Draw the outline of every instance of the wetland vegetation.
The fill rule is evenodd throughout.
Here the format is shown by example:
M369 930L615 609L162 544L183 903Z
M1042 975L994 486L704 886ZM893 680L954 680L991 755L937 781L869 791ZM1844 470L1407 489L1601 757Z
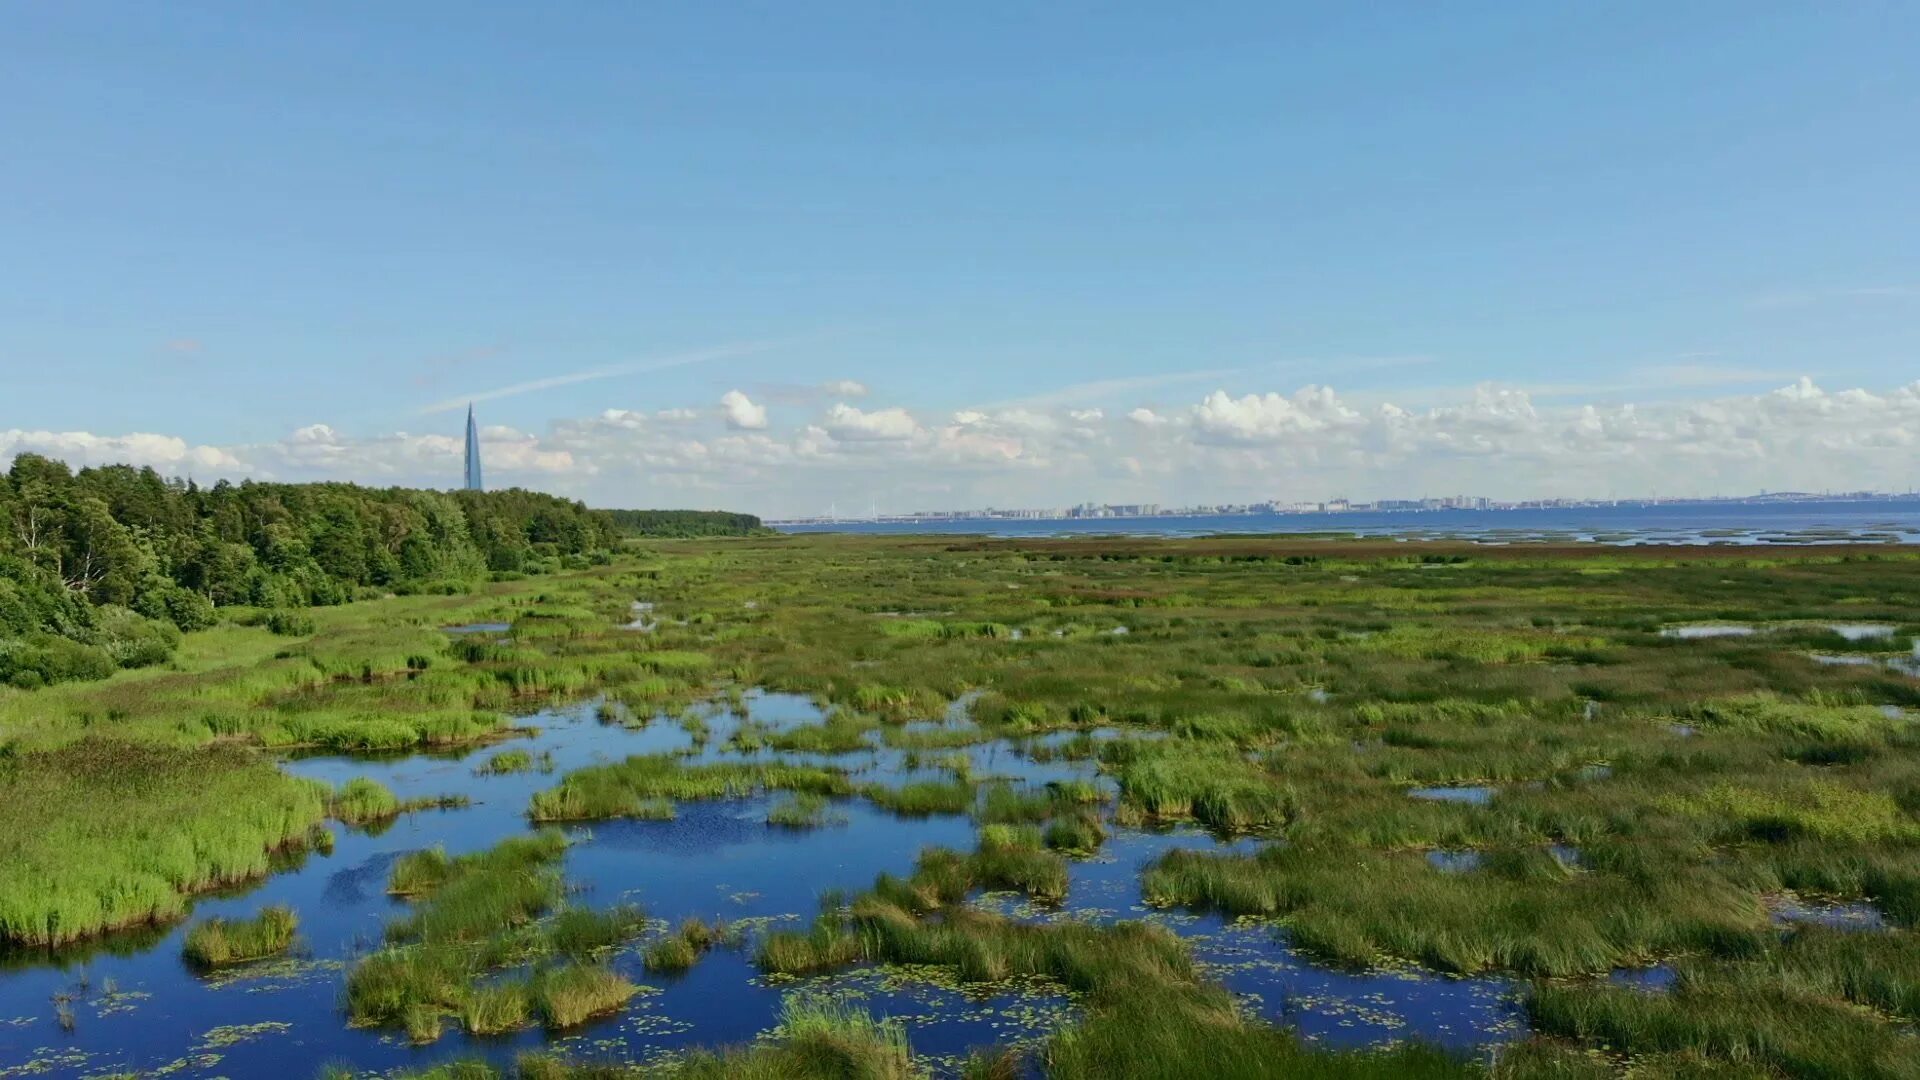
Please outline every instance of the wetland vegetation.
M757 537L643 542L567 568L310 608L287 620L232 596L155 661L90 680L0 689L0 924L14 984L180 934L173 956L311 987L334 1033L306 1032L353 1068L457 1075L874 1076L1920 1076L1920 681L1914 675L1920 552L1887 544L1744 548L1253 538ZM1449 988L1494 987L1515 1023L1422 1022ZM1317 1026L1310 985L1351 987L1349 1001L1396 1000L1396 1020ZM650 1027L681 994L737 1005L753 1026ZM301 959L285 956L295 924L275 889L335 860L334 844L361 854L299 896ZM1022 1022L966 1020L985 1002L1025 1002ZM660 858L699 882L622 871ZM324 931L327 903L352 905L358 923ZM1289 983L1263 983L1251 959L1289 965ZM149 1070L165 1063L106 1055L91 1064ZM227 913L184 923L198 903Z

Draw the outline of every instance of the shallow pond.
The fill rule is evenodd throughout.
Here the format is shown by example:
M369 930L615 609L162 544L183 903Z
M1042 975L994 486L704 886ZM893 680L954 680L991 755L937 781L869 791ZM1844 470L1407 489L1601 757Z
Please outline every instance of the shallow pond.
M908 754L878 746L843 755L737 754L725 744L745 718L725 711L709 718L710 736L701 744L668 719L635 726L600 722L590 703L525 718L533 732L508 744L551 757L552 769L502 775L476 773L501 747L384 758L313 756L288 760L289 772L334 783L365 775L407 798L462 794L469 806L405 815L382 830L341 830L332 853L307 855L253 886L201 898L187 924L111 936L63 954L19 953L0 970L0 1075L84 1076L119 1071L164 1069L188 1076L311 1075L323 1061L349 1061L362 1071L412 1067L479 1053L499 1060L544 1044L595 1059L639 1060L696 1046L744 1042L773 1027L783 995L797 990L850 995L876 1014L901 1017L917 1052L951 1064L970 1047L1039 1038L1075 1017L1072 1001L1043 987L964 989L874 967L815 979L775 981L758 976L745 949L717 949L677 979L646 975L634 945L613 961L644 990L622 1013L555 1038L536 1030L502 1038L472 1039L453 1029L435 1044L415 1047L395 1032L350 1028L339 1004L346 967L380 942L384 922L405 908L384 891L392 864L400 854L440 844L454 854L479 851L529 829L527 800L569 770L638 753L683 752L697 760L816 759L889 784L937 771L908 767ZM563 872L588 907L638 902L657 920L721 919L756 931L810 920L827 890L863 890L883 871L907 873L923 846L973 847L975 827L965 815L899 818L856 798L836 800L840 823L809 831L771 827L764 820L775 797L680 803L676 819L574 825ZM1149 861L1174 848L1252 852L1255 840L1220 841L1197 829L1150 831L1119 828L1099 855L1071 863L1068 901L1046 912L1001 895L980 900L1024 919L1158 920L1191 940L1198 959L1257 1014L1334 1045L1365 1045L1414 1035L1464 1050L1514 1037L1522 1019L1510 982L1496 978L1456 979L1419 971L1341 972L1307 962L1273 926L1155 910L1142 903L1138 875ZM194 973L179 956L186 926L210 916L246 917L272 902L292 905L300 919L298 956L208 977ZM963 748L975 772L1032 784L1098 776L1091 761L1036 761L1008 742L989 742ZM821 720L820 711L805 697L755 692L744 703L753 724L778 731ZM58 996L72 1012L71 1032L58 1021Z
M1721 637L1750 636L1756 632L1755 628L1749 625L1731 624L1692 624L1663 627L1659 632L1663 636L1690 640Z
M1786 895L1772 899L1769 905L1772 919L1778 926L1815 925L1844 930L1880 931L1888 929L1886 918L1878 908L1867 902L1811 899Z
M1479 785L1456 785L1411 788L1407 793L1410 798L1429 801L1451 802L1482 805L1491 801L1497 789L1491 786Z
M483 634L491 635L496 634L505 634L512 631L512 623L494 621L492 622L479 622L442 627L443 632L456 635Z

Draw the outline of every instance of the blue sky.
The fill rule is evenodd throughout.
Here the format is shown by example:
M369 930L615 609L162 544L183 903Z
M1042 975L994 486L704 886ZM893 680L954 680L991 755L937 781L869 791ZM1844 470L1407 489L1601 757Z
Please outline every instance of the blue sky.
M1704 461L1701 485L1890 483L1885 459L1917 435L1902 395L1920 372L1919 8L1896 4L1065 5L863 5L75 4L12 5L0 17L0 239L0 434L12 447L152 455L168 469L438 483L439 435L457 441L459 415L422 410L507 387L546 383L481 405L503 448L491 475L613 503L672 501L796 510L837 497L912 503L1406 493L1396 483L1457 489L1646 486L1678 452ZM1631 462L1567 475L1568 426L1630 406L1643 431ZM1805 376L1823 397L1827 429L1772 432L1741 418ZM1445 463L1395 442L1389 402L1465 450ZM1536 439L1501 445L1453 414L1512 414L1522 393ZM1870 394L1880 428L1865 445L1827 446L1860 426L1842 391ZM1314 419L1308 385L1330 385L1360 421ZM1726 409L1722 443L1701 443L1699 409ZM1218 391L1238 410L1226 428L1205 402ZM195 452L172 456L134 434L164 435ZM730 392L764 414L728 412Z

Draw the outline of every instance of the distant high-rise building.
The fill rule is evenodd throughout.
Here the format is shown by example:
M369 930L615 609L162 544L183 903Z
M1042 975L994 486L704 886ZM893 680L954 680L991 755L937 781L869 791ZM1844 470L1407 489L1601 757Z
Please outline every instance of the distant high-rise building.
M465 442L465 489L475 491L483 490L482 471L480 446L473 409L470 404L467 420Z

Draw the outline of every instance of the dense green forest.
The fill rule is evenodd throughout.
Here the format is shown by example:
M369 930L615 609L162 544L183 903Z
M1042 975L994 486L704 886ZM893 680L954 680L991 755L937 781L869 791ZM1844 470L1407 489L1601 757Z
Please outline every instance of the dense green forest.
M348 484L217 483L209 487L164 478L150 468L111 466L79 470L40 455L21 454L0 481L0 681L27 688L64 680L103 677L115 669L157 663L169 657L182 632L212 625L218 608L246 604L298 624L286 609L335 604L368 594L458 590L489 576L544 572L598 560L627 533L698 535L751 531L759 520L745 515L590 510L580 503L518 489L488 492L375 489Z
M612 510L606 512L617 529L629 535L664 537L700 537L750 535L767 532L760 518L750 514L713 511L683 510Z

